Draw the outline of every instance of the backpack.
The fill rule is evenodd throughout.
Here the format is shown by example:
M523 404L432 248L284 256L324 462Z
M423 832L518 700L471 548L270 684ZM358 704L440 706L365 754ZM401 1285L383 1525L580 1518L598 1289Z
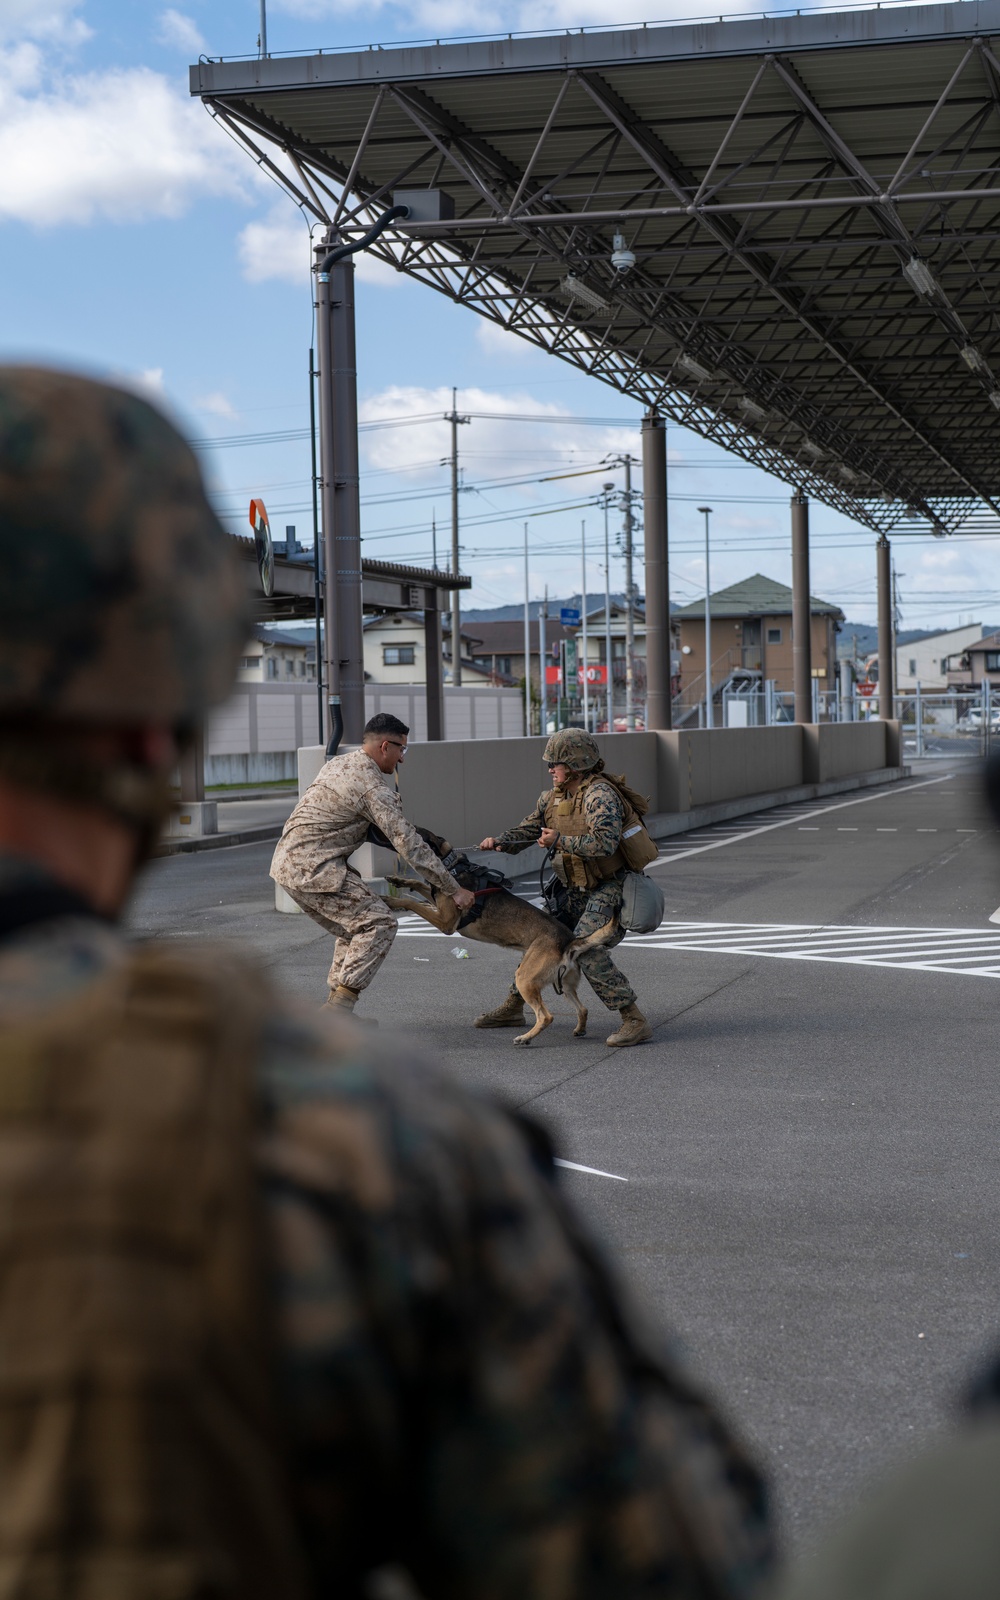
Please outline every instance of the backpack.
M300 1600L308 1592L285 1481L266 1312L254 1153L257 1116L253 1069L268 998L259 976L224 956L139 947L81 993L25 1021L5 1018L0 1033L0 1588L7 1600L276 1600Z
M619 849L630 872L641 873L645 867L658 858L658 847L651 838L642 819L648 813L649 801L629 786L623 776L616 776L602 770L599 776L613 787L625 803L628 809L619 845Z

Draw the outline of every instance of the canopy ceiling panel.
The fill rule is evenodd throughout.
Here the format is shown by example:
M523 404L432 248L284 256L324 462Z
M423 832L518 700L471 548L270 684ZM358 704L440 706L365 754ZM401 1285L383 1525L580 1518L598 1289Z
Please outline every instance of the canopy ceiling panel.
M192 91L285 185L309 214L356 238L388 207L397 189L440 189L455 205L450 221L396 224L370 248L399 269L877 530L1000 529L1000 0L948 4L456 42L250 61L202 61L192 69ZM631 270L617 272L611 258L617 233L636 258Z

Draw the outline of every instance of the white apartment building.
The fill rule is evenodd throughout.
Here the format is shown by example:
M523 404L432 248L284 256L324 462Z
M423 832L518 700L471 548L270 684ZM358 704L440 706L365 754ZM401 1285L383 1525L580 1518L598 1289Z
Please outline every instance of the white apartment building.
M983 637L983 625L977 622L931 635L925 638L896 646L897 672L896 693L913 692L919 683L923 689L943 690L948 687L949 662L956 664L965 651Z

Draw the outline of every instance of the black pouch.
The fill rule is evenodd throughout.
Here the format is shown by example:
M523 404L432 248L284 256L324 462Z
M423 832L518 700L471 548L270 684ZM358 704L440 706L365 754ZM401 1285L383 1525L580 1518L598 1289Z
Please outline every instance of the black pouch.
M369 823L364 841L380 846L395 852L396 848L383 832L373 823Z
M575 919L569 911L568 906L571 890L554 875L542 887L542 896L549 914L572 932L575 928Z

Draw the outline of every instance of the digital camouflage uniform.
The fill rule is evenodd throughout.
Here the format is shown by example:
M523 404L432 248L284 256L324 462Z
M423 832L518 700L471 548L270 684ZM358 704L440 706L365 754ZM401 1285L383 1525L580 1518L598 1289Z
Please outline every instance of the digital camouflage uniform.
M309 916L337 937L328 980L331 991L342 985L358 993L367 987L390 950L398 928L395 916L346 862L366 837L370 824L381 830L397 850L423 877L451 895L460 891L458 883L404 817L399 792L370 756L361 749L326 763L288 818L272 859L270 874Z
M314 1593L363 1600L366 1574L393 1565L407 1570L425 1600L734 1600L753 1594L771 1559L765 1497L754 1466L682 1367L629 1309L559 1190L545 1137L405 1054L400 1044L380 1047L346 1019L300 1015L267 995L266 978L250 965L249 980L263 996L264 1024L254 1069L259 1107L258 1170L277 1334L277 1379L286 1428L293 1504ZM84 917L53 920L0 941L0 1131L11 1115L4 1068L23 1084L25 1034L97 986L130 952L114 927ZM136 1096L162 1072L159 1033L135 1050ZM181 984L185 970L208 982L216 959L210 946L194 953L166 947ZM40 877L0 857L0 920L7 897Z
M273 1600L325 1595L372 1600L367 1574L393 1566L409 1571L426 1600L744 1600L770 1566L767 1506L760 1478L713 1408L630 1310L560 1194L545 1136L415 1061L401 1041L379 1048L343 1015L300 1016L275 995L250 956L166 942L139 947L36 863L0 854L0 1573L11 1596ZM185 730L228 694L248 627L245 573L206 499L192 455L167 422L136 396L64 374L0 368L0 618L0 776L118 817L139 859L150 823L162 813L164 756L144 762L127 741L83 742L80 762L65 753L86 723ZM279 1581L255 1583L248 1553L291 1525L295 1557ZM229 1233L190 1202L216 1195L205 1170L235 1174ZM209 1105L239 1111L214 1123L188 1114L193 1083ZM191 1471L157 1494L186 1444ZM166 1338L153 1286L184 1337ZM391 838L397 821L388 802L373 817ZM175 1542L182 1500L193 1545ZM204 1479L220 1493L203 1502L191 1487Z
M562 838L558 850L585 860L612 857L618 847L627 812L625 802L611 784L597 777L586 783L582 802L590 831L571 838ZM565 921L573 923L575 935L582 936L595 932L621 911L624 870L590 888L570 887L565 906ZM621 1010L635 1002L637 996L623 973L614 964L607 951L625 937L620 928L608 945L580 956L579 965L600 1000L611 1010ZM559 826L557 817L545 822L562 796L560 789L551 789L541 794L536 809L517 826L497 836L497 844L505 853L517 854L537 842L544 825Z

